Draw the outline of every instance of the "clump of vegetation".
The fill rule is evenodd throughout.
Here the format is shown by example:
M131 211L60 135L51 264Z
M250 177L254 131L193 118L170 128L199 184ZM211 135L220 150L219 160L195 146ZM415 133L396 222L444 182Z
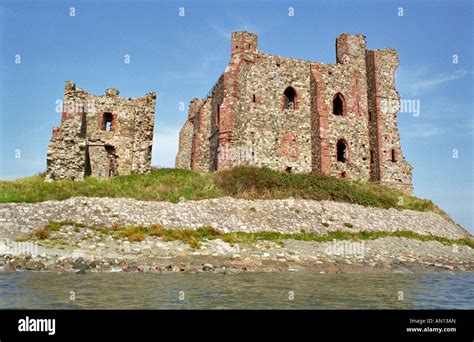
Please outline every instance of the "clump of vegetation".
M297 198L345 202L382 208L396 208L435 212L447 216L429 200L420 199L381 185L371 183L351 181L324 175L316 172L296 174L275 171L267 168L250 167L246 166L213 173L199 173L187 170L175 169L154 169L150 174L136 174L115 177L101 181L90 176L80 182L67 180L51 182L45 182L42 175L11 181L0 181L0 202L37 202L49 200L62 200L77 196L100 197L125 197L143 200L152 200L177 202L181 200L195 200L228 196L247 199L266 199Z
M392 232L382 231L378 232L366 231L355 232L337 231L328 232L327 234L318 234L302 230L298 233L283 233L271 231L255 232L257 233L238 232L224 233L210 226L193 229L186 228L176 229L165 228L160 224L156 224L149 226L138 226L118 227L115 223L110 227L89 227L101 233L121 239L126 239L132 242L139 242L144 241L147 236L158 237L165 241L182 241L194 248L199 248L202 242L207 240L220 239L228 243L233 244L239 243L246 244L253 244L260 241L271 241L282 244L284 240L291 239L305 241L325 242L336 240L370 240L387 237L400 237L424 241L437 241L447 245L457 244L462 245L467 245L474 249L474 240L468 238L455 240L431 235L422 235L409 231L396 231ZM72 226L78 229L88 227L84 224L68 221L63 221L59 222L51 222L41 229L36 231L32 236L39 240L44 240L49 238L51 232L58 231L64 226Z
M353 228L353 224L349 223L344 223L344 226L348 228Z
M194 230L192 229L166 229L162 226L158 224L148 227L127 227L116 231L113 235L117 238L125 238L131 241L142 241L146 235L159 237L165 241L173 241L177 240L187 243L194 248L200 248L200 241L214 239L220 237L222 233L211 227L205 227ZM137 238L139 236L142 238Z
M43 240L48 238L50 234L50 231L48 229L44 228L41 229L36 231L35 234L36 238L40 240Z
M364 240L371 240L386 237L402 237L424 241L434 240L449 245L454 244L467 245L474 248L474 241L467 239L452 240L445 238L429 235L421 235L408 231L386 232L370 232L366 231L350 233L341 231L333 231L323 235L302 231L303 232L288 234L289 233L268 232L250 233L240 232L228 233L221 235L221 239L231 244L238 243L247 243L249 244L264 240L280 243L287 239L291 239L305 241L326 242L336 240L353 240L357 241Z
M422 211L440 211L431 201L416 198L400 191L377 184L345 180L338 178L324 175L317 172L295 174L275 171L268 168L246 167L237 167L232 169L215 173L215 182L217 186L223 193L237 198L258 199L289 198L289 197L320 200L330 200L383 208L401 208Z
M69 226L73 226L75 231L76 231L80 228L86 227L86 225L80 223L69 221L54 221L50 222L42 228L34 232L34 237L35 237L39 240L44 240L50 237L51 232L55 232L60 230L62 228L61 227L69 225Z
M50 231L58 231L64 226L73 226L75 230L86 227L86 225L81 223L70 221L51 221L53 222L49 222L44 228Z
M469 239L461 239L453 240L441 237L430 235L422 235L409 231L381 232L373 232L367 231L355 232L335 231L324 234L318 234L310 232L302 231L298 233L283 233L268 231L252 233L242 232L238 232L224 233L212 227L204 227L197 229L167 229L158 224L150 227L127 227L119 230L114 233L114 237L126 238L132 241L134 236L138 234L143 237L147 235L159 237L166 241L182 241L194 248L199 248L202 242L206 240L220 239L231 244L241 243L248 244L252 244L261 241L271 241L282 244L284 240L289 239L308 241L324 242L336 240L371 240L386 237L401 237L425 241L435 240L448 245L454 244L467 245L474 249L474 241Z

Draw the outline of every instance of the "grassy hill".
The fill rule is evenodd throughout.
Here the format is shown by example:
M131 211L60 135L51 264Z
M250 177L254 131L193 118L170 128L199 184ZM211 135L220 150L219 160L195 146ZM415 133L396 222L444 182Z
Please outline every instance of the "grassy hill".
M231 170L212 173L201 173L177 169L155 169L149 174L137 174L116 177L106 180L100 180L90 177L81 182L69 181L45 182L43 176L39 175L12 181L0 181L0 202L37 202L49 200L62 200L77 196L100 197L127 197L142 200L151 200L176 202L181 199L196 200L228 196L245 199L279 199L288 197L321 200L330 200L383 208L403 208L421 211L433 211L447 216L429 200L419 199L396 190L375 184L345 180L316 173L292 174L274 171L267 168L245 167L238 167Z

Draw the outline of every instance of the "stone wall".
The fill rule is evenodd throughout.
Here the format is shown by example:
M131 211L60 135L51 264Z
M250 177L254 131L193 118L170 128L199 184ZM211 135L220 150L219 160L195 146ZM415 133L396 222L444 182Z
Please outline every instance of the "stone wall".
M239 165L266 166L280 171L295 172L319 171L325 174L354 180L380 182L410 192L411 188L412 169L403 156L395 117L399 106L399 97L395 88L394 73L398 64L397 53L391 49L381 50L367 50L364 35L340 34L336 40L336 64L325 64L266 54L257 50L258 39L256 35L246 32L234 32L232 36L230 61L224 73L206 98L201 101L192 133L187 122L181 133L179 159L180 165L190 165L191 169L199 171L219 170ZM188 140L192 141L192 154L184 164L181 157L190 154L186 152Z
M212 98L208 97L203 100L201 105L196 113L196 117L194 121L194 133L191 157L191 168L194 170L204 172L210 170L210 159L209 140L211 133L211 114L212 112L211 103Z
M368 180L370 171L369 153L369 139L367 105L367 84L365 68L365 38L361 35L354 36L343 34L336 39L337 55L337 63L328 65L317 63L312 64L311 71L316 89L312 89L316 103L313 114L316 118L317 122L315 135L317 140L314 145L313 151L313 157L316 161L314 169L329 175L358 180ZM337 144L342 139L347 146L346 156L347 162L341 162L337 160ZM343 103L341 115L334 115L333 101L339 93Z
M310 66L309 62L257 53L254 63L245 64L239 76L240 94L236 114L236 122L233 147L244 152L242 158L235 160L238 164L264 166L283 171L302 172L311 172L311 113ZM288 104L284 96L284 91L292 91L295 95L291 105Z
M190 102L188 110L188 117L179 134L179 146L178 153L176 157L176 168L183 169L191 169L191 155L192 153L193 141L194 121L197 116L197 112L201 104L201 99L195 98Z
M397 115L400 105L400 98L395 86L395 71L398 65L398 53L391 49L386 49L382 50L372 50L367 51L367 74L371 84L369 107L372 119L371 128L373 135L373 142L375 153L375 162L374 167L376 168L374 180L385 184L392 187L410 191L412 187L411 183L412 179L412 168L405 159L402 153L399 134L396 121Z
M127 175L133 172L142 173L151 171L151 158L153 134L155 101L156 97L155 93L150 93L140 98L135 99L119 97L119 91L113 88L107 89L105 96L98 96L89 94L68 81L66 85L61 123L60 128L54 127L52 137L48 148L46 180L56 180L63 179L82 180L86 176L91 175L101 179L117 175Z

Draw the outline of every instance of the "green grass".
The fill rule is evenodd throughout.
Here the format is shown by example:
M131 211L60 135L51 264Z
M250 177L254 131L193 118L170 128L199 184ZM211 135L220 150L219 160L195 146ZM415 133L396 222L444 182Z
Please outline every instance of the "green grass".
M424 241L434 240L449 245L454 244L467 245L474 249L474 241L469 239L459 239L455 240L429 235L421 235L408 231L384 232L370 232L366 231L351 233L340 231L329 232L329 233L322 235L307 232L303 232L292 234L287 234L275 232L248 233L242 232L229 233L221 234L220 238L225 241L232 244L237 243L252 243L263 240L272 241L279 243L286 239L290 239L306 241L325 242L336 240L352 240L356 241L365 240L372 240L385 237L401 237Z
M335 231L324 234L318 234L307 232L303 230L298 233L283 233L268 231L254 233L240 232L224 233L210 226L197 229L168 229L159 224L155 224L150 226L130 226L120 228L113 224L110 228L104 227L90 227L104 234L110 235L117 239L124 239L134 242L139 242L144 240L148 236L158 237L166 241L182 241L194 248L199 248L204 240L212 240L218 238L228 243L233 244L239 243L246 244L253 244L259 241L271 241L282 244L284 240L289 239L305 241L326 242L336 240L352 240L356 241L377 239L387 237L400 237L424 241L437 241L447 245L457 244L462 245L467 245L474 249L474 239L451 239L430 235L422 235L409 231L381 232L373 232L365 231L357 232ZM86 227L86 225L69 221L63 221L59 222L51 222L47 225L33 234L33 237L39 240L44 240L49 238L51 232L60 230L64 225L71 225L78 229Z
M140 241L144 240L145 236L153 236L162 238L165 241L172 241L179 240L188 243L191 247L197 248L200 246L200 242L206 239L214 239L220 237L222 234L217 230L211 227L206 227L195 230L191 229L166 229L160 225L153 225L149 227L135 226L123 228L115 231L111 234L116 238L124 238L130 241Z
M238 167L230 170L213 173L200 173L177 169L156 169L148 174L137 174L116 177L106 180L99 180L89 176L83 181L67 181L45 182L43 176L39 175L12 181L0 181L0 202L37 202L49 200L62 200L77 196L100 197L125 197L143 200L152 200L176 202L182 199L195 200L228 196L247 199L280 199L289 197L320 200L330 200L383 208L402 208L420 211L434 211L447 216L430 201L407 195L399 191L376 184L344 180L314 172L302 174L290 174L271 170L267 168L245 167Z
M297 174L292 174L274 171L268 168L238 167L230 170L215 173L215 181L217 186L224 194L239 198L254 199L286 198L290 197L320 200L330 200L383 208L403 208L421 211L440 211L431 201L417 198L387 187L373 183L350 181L334 177L326 176L316 172Z
M220 194L214 183L212 174L202 174L186 170L170 169L157 169L148 174L134 174L127 176L120 176L105 180L99 180L89 176L83 181L67 181L45 182L43 176L38 175L13 181L0 181L0 202L37 202L49 200L62 200L76 196L99 197L126 197L144 200L156 200L177 202L181 197L187 199L198 199L218 197Z
M54 222L50 222L42 228L34 232L34 234L37 239L42 240L46 239L50 237L51 232L59 231L63 226L69 225L74 226L74 231L78 232L78 229L86 227L86 225L79 223L78 223L71 221L58 221L60 222L52 221Z
M459 239L453 240L441 237L430 235L422 235L409 231L383 232L374 232L364 231L351 233L343 231L335 231L324 234L319 234L303 231L299 233L282 233L269 231L254 233L239 232L225 233L211 227L203 227L195 230L191 229L167 229L159 225L154 225L149 227L136 226L128 227L112 231L112 235L116 238L127 238L131 241L141 241L147 236L154 236L162 238L165 241L182 241L195 248L200 247L201 242L205 240L221 239L226 242L232 244L238 243L251 244L261 241L271 241L282 244L283 240L290 239L306 241L326 242L336 240L370 240L387 237L400 237L424 241L437 241L449 245L454 244L467 245L474 249L474 240L468 239ZM137 235L141 235L141 239L137 240L132 239Z

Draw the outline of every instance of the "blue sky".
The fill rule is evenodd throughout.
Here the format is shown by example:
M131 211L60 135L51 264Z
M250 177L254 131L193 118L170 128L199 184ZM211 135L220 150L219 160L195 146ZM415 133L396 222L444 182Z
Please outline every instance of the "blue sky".
M473 232L473 97L473 5L471 1L281 1L254 1L250 2L224 1L6 1L0 2L0 179L12 179L28 176L45 170L47 148L52 126L60 123L60 113L55 111L57 100L62 100L65 81L70 80L90 93L101 94L109 87L119 88L123 97L138 97L151 90L158 93L153 154L153 165L173 166L176 152L178 131L185 119L188 102L194 97L204 97L223 71L229 60L231 31L246 30L259 34L259 49L268 53L327 63L335 63L335 37L342 32L365 34L370 49L391 47L399 51L400 65L397 74L397 86L403 100L420 101L420 116L400 112L398 119L404 155L414 167L414 194L432 200L451 215L456 221ZM130 64L124 64L124 55L130 55ZM179 7L184 7L184 16L179 16ZM294 7L294 16L289 16L289 7ZM17 55L21 57L21 64L14 63ZM75 8L75 16L70 16L70 7ZM453 64L453 55L457 55L458 62ZM21 158L16 158L17 149L21 151ZM180 111L180 103L184 103L185 111ZM453 150L457 150L458 158L453 158Z

